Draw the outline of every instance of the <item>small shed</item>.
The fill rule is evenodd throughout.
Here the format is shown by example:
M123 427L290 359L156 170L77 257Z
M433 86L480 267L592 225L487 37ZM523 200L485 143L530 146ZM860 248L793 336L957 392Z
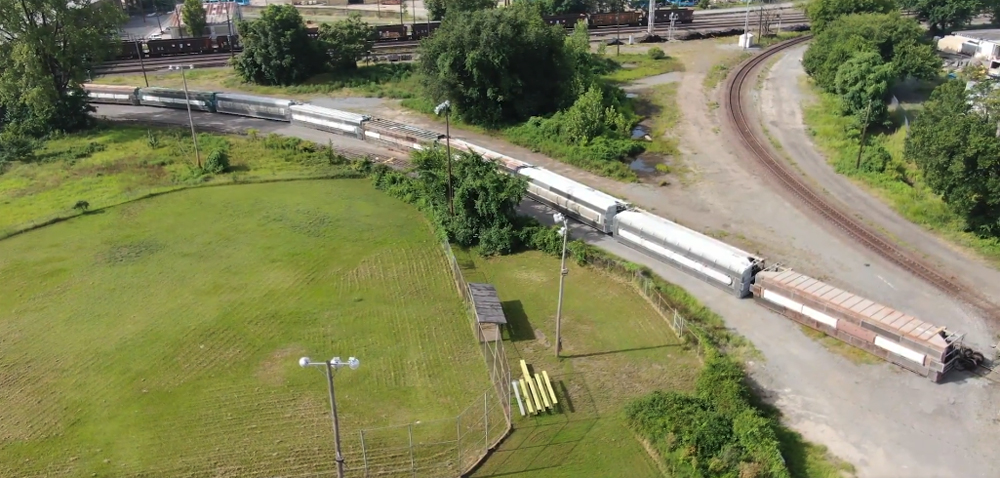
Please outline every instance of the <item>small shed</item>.
M468 283L468 289L474 308L480 342L491 342L501 340L501 327L507 323L496 289L491 284L479 283Z

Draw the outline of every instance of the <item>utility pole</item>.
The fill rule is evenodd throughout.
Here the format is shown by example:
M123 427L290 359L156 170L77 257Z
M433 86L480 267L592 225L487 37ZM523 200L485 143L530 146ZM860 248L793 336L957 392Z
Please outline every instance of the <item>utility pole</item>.
M191 132L196 155L197 167L200 169L202 165L200 158L200 153L198 147L197 138L194 126L188 89L186 78L185 69L194 69L194 65L186 66L172 66L167 69L174 70L181 70L185 95L185 99Z
M136 52L139 58L140 64L142 71L144 79L145 85L148 89L149 85L148 80L145 68L144 69L144 64L142 52L138 44L143 40L138 40L135 42L136 48Z
M870 117L872 104L872 100L869 98L868 104L865 110L862 132L856 164L856 170L860 170L860 165L863 151L865 143L868 125L870 121Z
M566 253L568 234L568 221L564 215L560 213L556 213L553 217L557 223L561 222L563 226L560 231L563 238L561 261L559 290L558 297L556 321L556 337L555 354L558 359L561 349L561 311L563 299L564 285L565 278L568 273L565 264Z
M672 36L675 28L675 24L679 17L676 12L672 12L669 18L670 22L670 26L668 32L668 36L667 40L670 41L672 40Z
M338 478L344 478L344 458L341 449L341 442L339 430L339 421L337 409L333 376L335 369L347 366L354 371L360 367L360 361L354 357L350 357L346 362L342 361L338 356L329 361L319 362L313 362L307 357L302 357L299 361L300 366L304 368L310 366L321 366L325 369L328 386L328 390L331 408L332 423L335 441L335 460L337 464L337 472Z
M750 43L748 33L749 22L750 4L750 0L747 0L746 12L745 14L744 37L744 49L750 49Z
M405 0L400 0L400 7L399 11L400 17L400 24L404 26L404 12L403 12L405 5Z
M235 55L234 50L235 43L230 15L229 8L230 3L227 2L226 7L227 20L227 24L229 32L229 48L232 59ZM236 3L231 3L234 5Z
M454 216L453 194L452 179L452 160L453 160L450 147L450 101L446 100L435 108L435 114L439 115L443 112L445 114L446 122L446 143L447 165L447 188L449 208L449 212L451 216Z
M654 34L655 12L655 0L649 0L649 5L648 10L649 8L648 21L648 35L651 36Z
M621 45L620 36L620 11L622 7L620 0L616 5L616 14L615 18L616 24L616 56L620 56L620 43Z

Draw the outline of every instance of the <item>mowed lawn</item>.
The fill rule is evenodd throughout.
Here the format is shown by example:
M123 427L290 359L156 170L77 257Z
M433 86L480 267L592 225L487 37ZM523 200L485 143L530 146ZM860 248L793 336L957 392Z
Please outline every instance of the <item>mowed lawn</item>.
M514 380L522 376L518 360L523 359L538 372L547 371L562 402L557 412L521 418L515 405L515 431L474 475L552 478L592 476L637 478L663 476L640 442L626 428L622 419L624 404L655 389L691 391L701 364L694 352L682 347L664 319L629 285L595 269L568 263L569 273L566 279L562 325L563 359L556 361L554 354L559 259L539 252L528 252L507 257L486 259L470 253L458 253L468 281L494 283L512 327L512 340L505 343Z
M301 369L296 362L303 354L317 360L354 355L361 359L361 369L339 371L335 381L348 468L360 468L359 428L452 418L490 388L487 372L438 240L415 209L385 196L361 180L330 180L218 187L188 190L109 209L0 241L0 477L75 476L216 477L334 476L334 458L326 380L320 368Z

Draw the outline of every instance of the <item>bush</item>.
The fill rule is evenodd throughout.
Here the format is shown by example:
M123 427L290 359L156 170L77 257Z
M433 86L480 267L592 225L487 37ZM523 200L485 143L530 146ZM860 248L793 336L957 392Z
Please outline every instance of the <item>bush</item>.
M751 394L744 382L745 373L733 359L710 351L698 380L694 396L670 392L656 392L633 402L625 408L629 427L652 444L672 467L675 476L751 477L766 476L773 478L789 477L789 473L781 454L774 421L762 415L750 401Z
M658 60L666 58L666 54L660 48L656 47L652 47L647 51L647 55L654 60Z
M226 172L230 166L227 152L222 149L214 149L208 156L203 168L204 172L210 174L218 174Z

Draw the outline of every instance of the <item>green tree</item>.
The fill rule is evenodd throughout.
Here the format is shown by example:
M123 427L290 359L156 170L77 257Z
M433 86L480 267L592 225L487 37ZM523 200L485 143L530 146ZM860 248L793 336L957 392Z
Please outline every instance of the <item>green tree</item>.
M462 153L452 162L454 197L454 216L450 213L448 197L447 154L441 147L413 153L412 158L416 175L412 176L378 167L373 174L375 186L416 205L428 214L448 240L465 247L476 247L485 255L510 253L519 246L520 237L517 230L520 223L515 212L526 192L526 182L521 176L504 174L494 163L474 154Z
M840 17L846 15L860 13L889 13L896 10L897 6L894 0L813 0L806 6L806 14L810 21L810 28L814 33L818 33L824 29L826 25Z
M922 29L916 21L902 17L897 13L884 14L854 14L841 17L827 25L812 41L803 59L804 68L820 87L828 91L835 91L836 76L840 67L859 52L877 52L884 62L893 65L893 78L933 78L940 69L941 61L925 37Z
M997 138L995 118L989 118L988 113L973 107L964 81L952 80L937 87L912 125L905 143L904 155L920 168L927 183L955 211L964 217L969 229L984 235L997 236L1000 232L1000 142Z
M580 13L586 13L592 9L594 3L590 0L540 0L536 2L540 9L543 15L558 15ZM644 2L641 8L646 8L649 2Z
M447 13L452 12L471 12L495 8L498 3L494 0L426 0L425 5L430 15L432 20L438 21L444 19Z
M434 35L423 43L420 50L419 71L423 74L428 92L434 100L450 99L457 113L465 121L490 127L521 121L535 115L544 115L557 110L572 100L574 71L566 50L564 29L546 25L533 7L519 2L508 8L479 11L448 18Z
M592 85L586 93L580 96L577 100L563 115L564 131L571 141L586 143L602 135L621 138L625 137L632 123L619 110L615 105L608 105L603 91L599 85Z
M188 27L191 37L199 37L203 35L207 24L207 14L203 7L202 0L184 0L181 13L184 24Z
M893 65L884 62L882 58L876 51L862 51L840 66L836 74L834 90L841 100L843 112L861 119L863 125L885 122L887 114L886 102L893 79Z
M899 4L902 8L916 13L918 20L929 23L932 33L948 32L959 26L967 24L977 15L990 8L988 4L996 0L899 0Z
M0 127L6 128L17 127L17 135L39 136L54 130L69 131L88 126L90 120L87 114L91 109L80 86L94 67L112 56L119 47L117 33L124 20L120 5L114 3L94 0L77 0L71 5L65 0L0 0L0 74Z
M364 22L358 14L351 14L348 19L338 21L334 23L323 23L319 29L319 39L321 47L327 53L331 67L336 70L353 70L357 68L358 62L370 54L373 43L374 28Z
M325 58L315 42L308 37L306 28L297 9L291 5L270 5L262 13L259 19L252 21L238 21L237 28L244 50L234 59L234 68L244 81L264 85L291 85L301 83L325 68Z

